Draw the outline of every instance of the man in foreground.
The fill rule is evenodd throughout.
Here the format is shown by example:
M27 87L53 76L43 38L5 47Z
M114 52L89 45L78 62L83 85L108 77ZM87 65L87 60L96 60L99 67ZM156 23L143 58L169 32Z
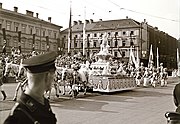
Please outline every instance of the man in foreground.
M44 92L49 89L50 89L51 85L51 81L52 82L54 78L55 69L55 64L54 62L57 56L58 55L54 52L50 52L45 54L34 56L30 58L23 61L22 65L27 71L28 87L27 85L26 89L24 93L23 91L19 99L12 109L9 115L6 119L4 123L5 124L56 124L56 118L50 107L49 101L44 97Z

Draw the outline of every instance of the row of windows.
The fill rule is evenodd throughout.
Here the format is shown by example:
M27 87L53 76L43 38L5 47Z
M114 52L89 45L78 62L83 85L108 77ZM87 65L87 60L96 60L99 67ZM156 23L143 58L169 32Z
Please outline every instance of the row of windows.
M128 33L130 37L131 36L135 35L135 31L124 31L123 30L122 35L121 34L121 32L108 32L109 37L110 36L127 36ZM96 33L92 34L87 34L87 37L102 37L103 35L103 33ZM74 37L74 38L78 38L83 37L83 34L79 34L78 36L77 33ZM64 37L66 37L65 35Z
M37 36L43 36L41 37L49 36L51 38L55 38L56 40L57 36L57 31L48 30L44 28L40 25L40 27L36 27L24 24L20 24L16 22L14 22L14 28L13 26L13 22L9 21L6 21L6 30L18 32L20 30L21 30L22 33L31 34L35 33ZM2 24L0 24L0 29L2 29ZM21 29L19 29L20 27Z
M127 39L122 40L118 39L116 39L108 40L108 44L113 47L128 46L133 46L137 44L137 39L135 38L129 38L129 40ZM99 43L99 45L100 45L102 41L93 39L94 40L90 40L90 42L87 42L86 40L86 47L97 47ZM73 42L75 48L78 48L78 46L82 48L83 47L82 42L83 42L81 38L81 40L78 40L74 39ZM62 42L65 42L64 40L66 39L64 38L62 38ZM66 40L66 44L68 43ZM113 40L113 44L112 42Z
M120 47L121 46L121 47L129 46L129 45L132 46L136 44L134 42L126 43L126 41L122 41L122 44L118 44L118 42L117 41L115 42L114 47ZM74 43L74 48L78 48L78 46L79 46L79 48L83 48L83 43L82 42L79 42L79 43L76 42ZM86 44L86 47L90 48L90 47L98 47L97 42L93 42L93 44L91 46L90 43L88 43ZM79 44L79 45L78 45Z
M7 39L7 44L8 42L7 46L14 47L16 48L20 45L21 45L21 48L25 48L32 49L33 47L33 41L31 40L25 39L21 39L21 43L19 44L18 39L14 38L16 39ZM40 41L36 41L34 45L34 48L40 50L40 49L43 50L47 50L47 45L46 41L42 41L40 44ZM50 49L54 50L57 49L57 44L50 44ZM0 38L0 45L1 45L5 44L3 42L3 38Z

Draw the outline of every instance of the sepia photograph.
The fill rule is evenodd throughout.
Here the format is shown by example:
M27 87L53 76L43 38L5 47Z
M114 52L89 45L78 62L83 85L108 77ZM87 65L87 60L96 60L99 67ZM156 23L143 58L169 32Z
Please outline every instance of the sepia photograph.
M0 0L0 103L0 124L102 124L180 124L180 1L178 0L108 0Z

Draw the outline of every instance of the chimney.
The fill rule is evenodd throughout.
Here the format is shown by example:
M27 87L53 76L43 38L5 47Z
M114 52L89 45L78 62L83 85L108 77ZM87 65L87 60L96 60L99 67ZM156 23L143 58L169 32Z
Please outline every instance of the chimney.
M14 6L14 12L18 12L18 7Z
M82 24L82 21L80 20L78 20L78 25Z
M99 19L99 21L102 21L102 19Z
M77 25L78 22L77 21L73 21L73 25Z
M26 15L33 17L34 12L27 10L26 11Z
M51 24L51 17L48 17L48 20Z
M128 19L128 16L126 16L126 19Z
M39 14L40 13L36 13L36 18L38 18Z
M90 19L90 24L94 23L93 22L93 19Z
M2 3L0 3L0 9L2 9Z
M85 20L86 24L90 23L89 22L89 20Z

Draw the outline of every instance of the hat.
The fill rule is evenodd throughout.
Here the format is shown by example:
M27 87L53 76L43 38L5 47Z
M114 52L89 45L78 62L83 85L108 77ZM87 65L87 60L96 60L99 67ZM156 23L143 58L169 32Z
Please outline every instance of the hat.
M32 73L38 73L45 72L51 69L55 69L55 62L54 62L57 56L57 53L55 52L49 52L47 53L35 56L32 57L27 59L22 62L22 66L26 68L27 70L28 71Z

